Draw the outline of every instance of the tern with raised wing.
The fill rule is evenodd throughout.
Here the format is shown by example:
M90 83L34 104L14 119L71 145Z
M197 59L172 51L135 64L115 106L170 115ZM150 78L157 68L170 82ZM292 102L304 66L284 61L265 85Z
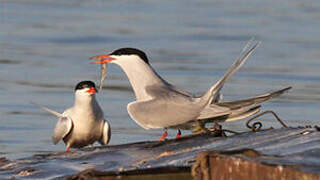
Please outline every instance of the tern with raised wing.
M239 58L224 75L221 79L202 95L198 96L180 89L169 83L159 76L150 64L146 54L141 50L133 48L124 48L118 49L110 54L105 54L92 57L91 59L96 60L92 64L98 64L113 63L119 65L126 74L130 82L136 97L136 101L132 102L127 105L127 110L131 118L139 125L145 129L155 129L164 128L164 135L158 140L164 140L167 135L167 128L178 128L177 138L181 135L180 129L189 129L200 123L232 121L243 119L259 112L261 103L277 96L289 90L291 87L286 88L259 96L246 99L228 102L219 102L220 92L225 82L241 67L257 47L260 43L256 43L250 50L247 45ZM202 130L206 128L199 126Z
M58 117L59 118L54 129L52 139L54 144L57 144L62 139L66 145L66 152L70 152L70 148L80 148L85 146L90 145L97 141L102 145L107 145L111 137L111 130L110 125L104 118L104 114L101 108L96 99L95 95L97 91L95 84L91 81L82 81L76 85L75 90L75 98L74 105L66 110L61 114L55 111L41 105L34 103L33 104L37 105L44 110Z

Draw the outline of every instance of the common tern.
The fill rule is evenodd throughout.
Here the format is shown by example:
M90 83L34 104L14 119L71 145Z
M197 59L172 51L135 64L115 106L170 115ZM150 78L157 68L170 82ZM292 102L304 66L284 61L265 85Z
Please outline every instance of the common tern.
M178 132L177 137L180 137L180 129L189 129L200 124L200 129L205 130L203 124L209 122L219 122L240 120L260 112L260 104L285 92L292 87L289 87L269 93L251 98L227 102L219 102L220 98L220 91L225 83L245 62L259 44L259 41L251 49L247 50L249 46L247 44L240 57L231 67L218 82L211 87L207 92L200 96L195 95L186 91L180 89L169 83L159 76L150 64L146 54L141 50L133 48L124 48L118 49L110 54L105 54L92 57L90 58L96 61L90 63L97 64L113 63L120 66L126 74L130 82L136 97L136 101L131 102L127 106L128 115L139 125L145 129L155 129L164 128L164 135L158 140L164 140L167 135L167 128L177 128Z
M75 98L74 105L70 108L66 109L62 114L43 106L32 102L34 104L38 106L44 110L58 117L59 118L54 129L52 139L54 144L57 144L62 139L66 145L66 152L70 152L70 148L80 148L89 145L91 146L94 142L98 141L101 145L107 145L111 137L111 130L110 125L104 118L104 114L101 108L96 99L95 95L97 92L95 85L92 81L82 81L76 85L75 90Z

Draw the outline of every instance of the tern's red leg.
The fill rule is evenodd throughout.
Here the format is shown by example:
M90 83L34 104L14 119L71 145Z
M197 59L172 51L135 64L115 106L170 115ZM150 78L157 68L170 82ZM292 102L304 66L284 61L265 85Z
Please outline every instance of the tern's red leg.
M164 133L163 133L162 137L160 137L159 141L164 141L166 138L168 134L167 130L165 129Z
M70 151L70 147L67 147L65 152L69 153Z
M179 128L176 136L176 140L177 139L181 137L181 132Z

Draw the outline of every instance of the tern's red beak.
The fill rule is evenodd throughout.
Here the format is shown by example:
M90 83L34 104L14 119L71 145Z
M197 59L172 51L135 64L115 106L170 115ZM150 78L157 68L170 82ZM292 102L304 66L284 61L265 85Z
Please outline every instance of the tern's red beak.
M87 92L91 94L96 94L97 92L97 90L93 87L90 88L90 89L85 92Z
M114 58L107 54L102 54L104 55L99 55L91 57L90 59L97 60L94 62L90 62L93 64L101 64L108 63L114 60L116 60L116 58Z

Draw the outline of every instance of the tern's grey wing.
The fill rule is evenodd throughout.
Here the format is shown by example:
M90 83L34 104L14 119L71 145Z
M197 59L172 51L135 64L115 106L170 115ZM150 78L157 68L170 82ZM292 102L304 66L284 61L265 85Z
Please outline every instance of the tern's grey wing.
M110 125L108 121L104 120L104 126L101 138L99 141L99 143L103 145L107 145L109 142L111 138L111 129Z
M64 116L65 117L60 117L56 124L52 138L54 144L56 144L62 139L68 135L71 131L73 127L73 123L70 117Z
M225 75L226 76L225 79L228 79L233 73L239 69L246 60L247 58L256 47L257 47L258 43L252 48L252 49L247 52L247 54L243 54L245 55L237 61L226 74L230 74L228 76L228 77ZM169 88L177 92L187 96L194 97L194 96L192 93L188 92L176 87L169 83L165 81L164 81ZM251 38L250 40L242 50L241 55L247 51L250 45L254 39L255 38ZM222 87L224 83L223 82L217 93L215 99L214 97L213 102L218 102L221 97L219 92Z
M198 117L196 118L199 119L205 119L212 118L220 116L226 116L230 114L231 113L231 109L229 107L219 106L215 104L211 104L210 106L207 106L203 109L201 111Z
M215 101L217 97L219 94L219 92L223 86L226 81L242 66L248 58L258 46L259 44L259 42L258 42L249 50L232 65L231 67L218 82L209 89L202 97L205 101Z
M185 103L189 103L193 101L193 96L192 94L179 89L171 85L164 86L162 85L153 85L145 87L145 90L148 95L153 98L162 98L166 99L170 101L176 102L178 100L179 102L182 101Z
M278 96L286 92L292 88L290 87L288 87L277 91L275 91L258 96L246 99L238 100L234 101L217 103L216 105L224 107L228 107L232 110L241 108L255 105L260 104L270 99Z
M182 94L186 96L193 97L194 95L192 93L188 92L176 87L177 86L172 86L174 85L167 83L169 84L167 84L170 89L172 89L172 90Z
M199 120L206 123L214 122L218 122L233 121L240 120L246 118L255 114L259 112L261 107L260 105L252 107L247 107L232 111L231 112L230 114L219 116L205 117L207 118L197 119Z
M242 53L240 54L242 55L231 67L225 74L225 75L211 88L216 90L216 93L218 93L221 89L226 81L243 65L248 58L258 46L260 43L261 42L257 42L251 49L246 52L246 51L251 43L251 39L244 48ZM242 54L243 53L245 54Z
M145 89L147 93L152 99L144 101L136 101L128 104L128 112L131 118L135 121L141 126L146 129L153 128L163 128L175 126L191 121L196 119L200 112L202 107L200 107L195 103L193 98L175 91L173 91L167 87L150 86Z
M234 121L237 116L236 120L245 118L249 116L254 112L258 112L258 108L252 108L253 106L258 107L256 106L270 99L278 96L292 88L288 87L283 89L258 96L246 99L227 102L223 102L211 104L208 106L202 111L201 111L200 115L197 119L201 120L202 119L210 119L215 118L219 116L224 113L229 114L228 117L230 120L225 120L230 122L232 117Z

